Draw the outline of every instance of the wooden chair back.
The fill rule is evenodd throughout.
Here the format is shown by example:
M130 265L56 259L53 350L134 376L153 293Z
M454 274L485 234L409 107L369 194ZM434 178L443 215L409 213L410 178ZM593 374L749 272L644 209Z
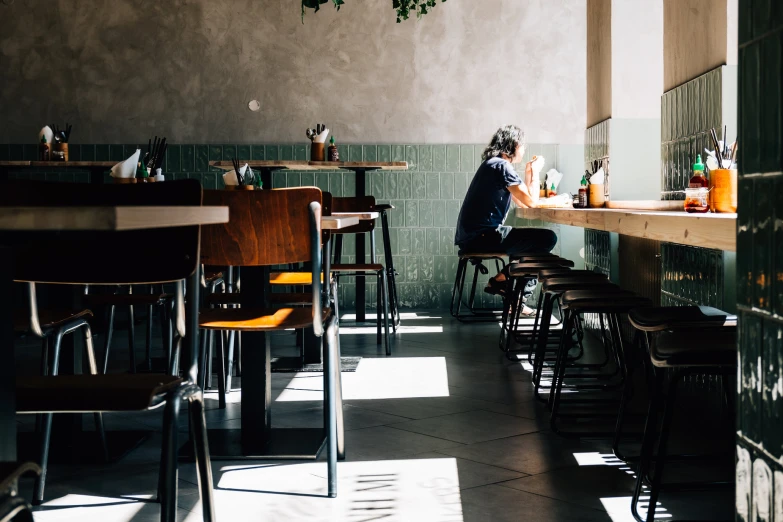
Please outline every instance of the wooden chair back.
M322 191L314 186L283 189L246 191L228 190L210 190L204 192L204 205L229 206L229 224L202 226L202 261L206 264L224 266L267 266L311 261L311 241L308 209L311 202L322 203Z
M192 226L130 231L59 232L28 234L20 232L2 234L4 243L14 247L14 278L19 281L68 284L134 284L171 282L185 279L195 272L198 256L200 226ZM74 207L97 206L200 206L202 199L201 184L196 180L169 181L165 183L106 185L15 180L0 183L0 206L63 206Z
M376 212L376 202L374 196L365 196L363 197L332 197L331 213L348 212ZM333 231L334 234L353 234L371 232L375 227L375 220L361 220L357 225L336 231Z

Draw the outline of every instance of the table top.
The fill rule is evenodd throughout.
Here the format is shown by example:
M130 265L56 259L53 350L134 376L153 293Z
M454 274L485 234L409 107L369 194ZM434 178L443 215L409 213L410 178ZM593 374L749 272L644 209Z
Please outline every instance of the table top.
M380 214L379 212L332 212L332 217L340 217L344 218L349 217L355 217L361 220L373 220L378 218Z
M611 232L637 237L692 246L729 251L736 251L736 214L693 214L682 211L651 211L620 209L594 209L516 208L516 216L528 219L539 219L548 222Z
M338 230L358 225L360 220L356 217L340 217L332 215L333 216L323 216L321 221L322 229L325 230Z
M28 167L51 168L63 167L86 168L110 168L119 162L116 161L0 161L0 167Z
M240 160L241 165L247 164L252 168L264 168L298 170L336 170L340 169L349 170L407 170L408 166L407 162L320 162L297 160ZM208 165L225 170L233 170L234 168L232 161L211 161Z
M104 207L0 207L0 230L11 231L120 231L187 226L227 223L229 219L228 207L222 206L108 206Z

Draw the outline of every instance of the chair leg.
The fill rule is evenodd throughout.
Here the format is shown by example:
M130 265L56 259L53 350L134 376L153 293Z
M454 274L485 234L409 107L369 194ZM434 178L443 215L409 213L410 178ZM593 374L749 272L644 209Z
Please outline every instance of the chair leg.
M85 323L84 326L84 332L85 350L87 355L89 368L92 375L97 375L98 371L91 331L89 324ZM102 416L102 412L95 412L94 415L95 427L96 433L98 436L102 452L104 458L104 462L109 462L109 457L107 443Z
M53 414L49 413L43 415L40 444L39 464L41 468L41 473L35 480L32 502L33 505L39 505L43 502L46 477L48 470L48 462ZM58 375L60 351L63 335L62 329L54 333L53 358L50 374L53 375Z
M128 337L129 345L128 343L129 355L130 373L136 373L135 341L135 319L134 308L132 305L128 307Z
M235 359L235 350L237 331L230 331L228 334L228 344L225 384L225 393L230 395L232 383L232 376Z
M215 332L212 330L210 330L206 349L206 365L205 380L206 388L212 389L212 373L213 369L212 367L213 363L214 345Z
M338 448L338 420L337 416L338 404L337 388L338 384L338 375L340 371L340 362L338 354L336 335L336 326L334 317L330 317L327 323L325 344L326 352L324 359L324 394L327 425L327 468L328 496L334 499L337 495L337 470Z
M663 418L660 430L658 449L652 482L650 487L649 502L647 517L647 522L653 522L655 518L655 511L660 491L660 487L666 458L667 448L676 397L676 392L679 378L679 374L676 371L671 377L665 402Z
M456 318L458 314L458 310L455 310L455 299L461 292L458 287L460 283L461 277L465 266L466 260L462 259L459 259L454 284L452 290L452 294L450 306L450 314Z
M379 272L376 278L376 344L380 345L382 342L381 314L382 306L381 304L382 294L381 286L382 282L381 273Z
M176 521L178 474L177 454L178 446L177 442L178 428L177 423L180 407L180 398L179 393L173 393L167 397L164 414L163 429L163 441L161 458L159 488L158 494L161 504L161 522L172 522Z
M242 342L241 344L242 337L242 333L237 331L236 336L236 354L235 358L236 364L236 376L241 378L242 374L242 368L241 364L242 358Z
M385 340L386 355L391 356L391 350L389 328L389 297L388 280L385 271L381 271L381 283L378 288L382 291L381 300L383 307L384 334ZM380 321L380 315L379 317L379 323Z
M189 398L189 412L192 443L196 462L198 483L202 505L202 515L205 522L212 522L215 518L213 492L213 482L209 451L207 441L207 431L204 413L203 394L199 392Z
M152 367L152 358L151 354L152 338L152 331L153 329L152 318L154 310L154 305L148 306L147 323L145 346L145 366L147 371L151 371Z
M225 351L224 336L222 331L217 331L214 336L216 344L216 352L215 354L217 362L217 376L218 384L219 406L220 409L226 409L226 384L225 361Z
M108 363L111 343L114 326L115 316L115 306L111 305L110 307L108 323L107 327L107 331L104 349L104 355L103 374L107 373Z
M207 345L209 341L210 331L204 330L200 330L200 348L199 352L200 358L199 358L198 383L199 387L204 390L206 386L206 376L207 366L206 362L208 353Z
M637 472L635 488L632 497L631 507L632 513L635 519L640 521L644 520L638 512L638 504L640 499L645 478L648 474L653 458L654 449L658 426L658 419L659 411L661 407L662 391L664 380L664 371L659 370L655 372L654 380L655 382L652 389L644 431Z

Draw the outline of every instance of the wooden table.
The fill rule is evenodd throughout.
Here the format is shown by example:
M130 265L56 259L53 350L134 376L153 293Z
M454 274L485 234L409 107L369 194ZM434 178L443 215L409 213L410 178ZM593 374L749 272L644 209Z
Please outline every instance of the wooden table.
M8 171L29 168L46 168L69 169L69 168L89 171L90 179L90 183L97 184L102 184L104 181L104 174L119 162L115 161L12 161L0 161L0 180L8 179Z
M145 215L141 215L132 207L0 207L0 233L23 231L31 235L40 232L63 231L124 231L158 227L187 226L223 223L228 222L228 207L146 207ZM0 279L0 355L0 461L13 461L17 460L15 390L15 360L12 299L13 293L13 256L7 247L3 247L0 238L0 274L5 274ZM150 208L157 208L162 213L151 215Z
M273 161L254 160L250 161L241 161L242 165L247 164L253 169L261 169L263 186L273 189L271 171L280 169L299 170L349 170L355 172L355 197L361 197L366 195L366 172L377 170L391 171L408 169L408 162L329 162L299 161ZM356 277L356 322L366 322L366 300L365 275ZM366 237L360 233L356 238L355 245L356 249L355 254L356 264L363 264L365 260ZM212 161L209 165L226 170L233 170L233 163L229 161Z
M653 211L610 209L528 209L516 208L516 217L542 220L547 222L618 233L630 236L699 247L730 251L736 251L737 214L692 214L681 211Z

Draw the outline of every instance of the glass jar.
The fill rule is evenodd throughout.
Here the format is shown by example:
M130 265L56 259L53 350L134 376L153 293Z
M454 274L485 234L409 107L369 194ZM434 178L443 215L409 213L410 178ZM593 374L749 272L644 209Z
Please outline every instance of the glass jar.
M699 188L689 188L685 189L685 197L684 208L687 213L705 213L709 211L709 206L708 197L709 189L703 187Z

